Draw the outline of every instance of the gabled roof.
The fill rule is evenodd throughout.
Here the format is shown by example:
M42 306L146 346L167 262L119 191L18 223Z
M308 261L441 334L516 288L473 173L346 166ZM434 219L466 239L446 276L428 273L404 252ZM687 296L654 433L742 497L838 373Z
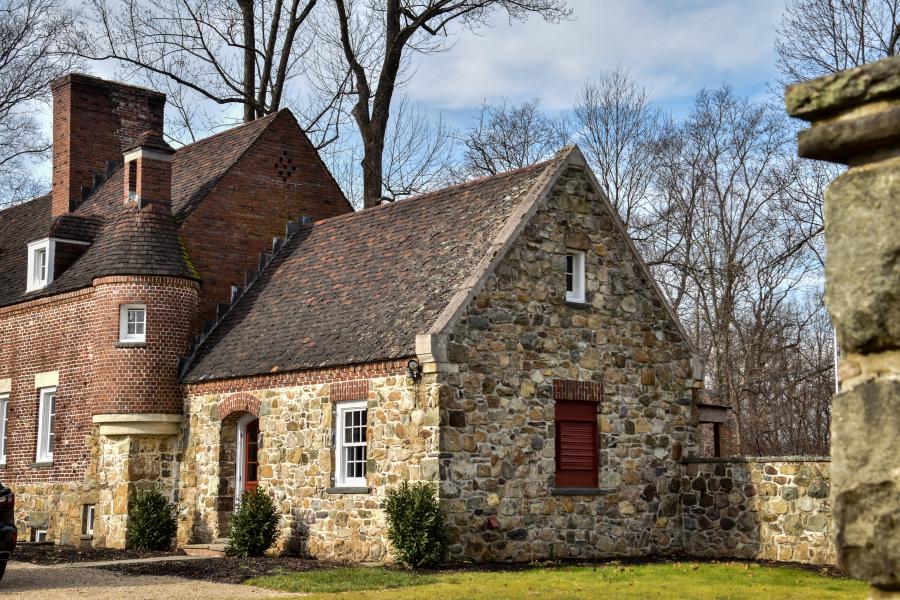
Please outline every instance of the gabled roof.
M698 356L681 324L635 247L622 222L588 167L579 149L568 146L549 161L363 211L331 218L302 228L266 268L255 283L212 330L192 356L181 380L188 383L397 359L434 351L417 347L417 337L430 344L433 337L448 333L546 198L559 178L569 167L584 168L601 202L693 355Z
M183 379L190 382L392 359L415 355L415 335L428 330L483 261L499 248L496 239L523 204L529 204L545 190L551 178L567 160L567 153L539 164L351 214L339 216L302 227L200 347Z
M117 168L71 213L51 219L51 197L47 195L0 211L0 306L90 286L94 278L106 275L145 275L149 274L198 277L186 258L177 235L177 227L206 196L220 179L235 165L261 135L278 117L293 118L286 109L249 123L233 128L178 149L172 159L172 225L164 224L165 217L154 210L125 209L122 167ZM26 294L27 243L47 236L93 242L81 257L46 288Z

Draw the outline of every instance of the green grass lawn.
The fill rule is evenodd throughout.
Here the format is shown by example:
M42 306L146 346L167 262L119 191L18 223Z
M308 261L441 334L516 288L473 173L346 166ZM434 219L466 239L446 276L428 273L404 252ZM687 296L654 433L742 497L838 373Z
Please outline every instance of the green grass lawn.
M690 600L792 599L797 600L863 600L866 596L867 585L861 581L823 576L811 571L785 567L772 567L738 563L699 563L680 562L639 565L600 565L596 567L547 567L516 571L492 572L487 571L453 572L423 575L392 569L356 567L271 575L248 580L248 584L275 590L314 594L305 598L356 598L396 600L424 598L455 599L483 598L493 600L528 598L543 599L580 599L584 598Z

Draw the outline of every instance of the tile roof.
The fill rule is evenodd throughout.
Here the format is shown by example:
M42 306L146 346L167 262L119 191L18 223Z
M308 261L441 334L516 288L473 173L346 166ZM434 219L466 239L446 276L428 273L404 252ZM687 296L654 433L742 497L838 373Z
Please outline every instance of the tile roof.
M227 378L400 358L415 355L415 335L426 332L487 255L494 250L497 236L519 208L541 190L548 172L556 172L563 159L558 156L550 161L355 213L335 217L302 227L201 345L182 378L187 382Z
M151 274L196 277L196 273L186 259L177 234L177 223L181 223L279 115L291 113L287 111L282 111L217 134L178 149L173 156L172 195L172 212L175 220L171 225L164 223L167 217L154 210L126 209L123 202L123 167L116 168L73 213L51 218L51 201L49 194L0 211L0 306L90 286L93 278L106 275ZM47 236L94 242L75 263L45 288L26 295L27 243Z

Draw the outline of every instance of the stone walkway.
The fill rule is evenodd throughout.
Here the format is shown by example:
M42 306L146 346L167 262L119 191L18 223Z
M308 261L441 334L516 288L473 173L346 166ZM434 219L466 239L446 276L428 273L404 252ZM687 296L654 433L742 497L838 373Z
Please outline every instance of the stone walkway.
M225 600L251 598L275 598L295 595L242 585L205 582L174 577L152 576L130 576L89 566L99 566L110 562L82 563L46 566L10 561L6 573L0 584L0 597L13 599L52 600L107 600L111 598L133 600ZM172 560L171 557L114 561L117 562L152 562L160 560ZM204 560L196 557L180 557L179 560Z

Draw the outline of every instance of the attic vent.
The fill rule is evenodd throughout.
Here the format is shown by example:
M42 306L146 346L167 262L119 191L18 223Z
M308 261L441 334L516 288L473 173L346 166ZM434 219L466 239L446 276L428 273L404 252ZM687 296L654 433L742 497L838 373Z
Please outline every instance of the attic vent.
M291 179L296 167L293 163L292 157L288 155L288 151L284 150L281 156L279 156L275 164L277 175L284 183Z

